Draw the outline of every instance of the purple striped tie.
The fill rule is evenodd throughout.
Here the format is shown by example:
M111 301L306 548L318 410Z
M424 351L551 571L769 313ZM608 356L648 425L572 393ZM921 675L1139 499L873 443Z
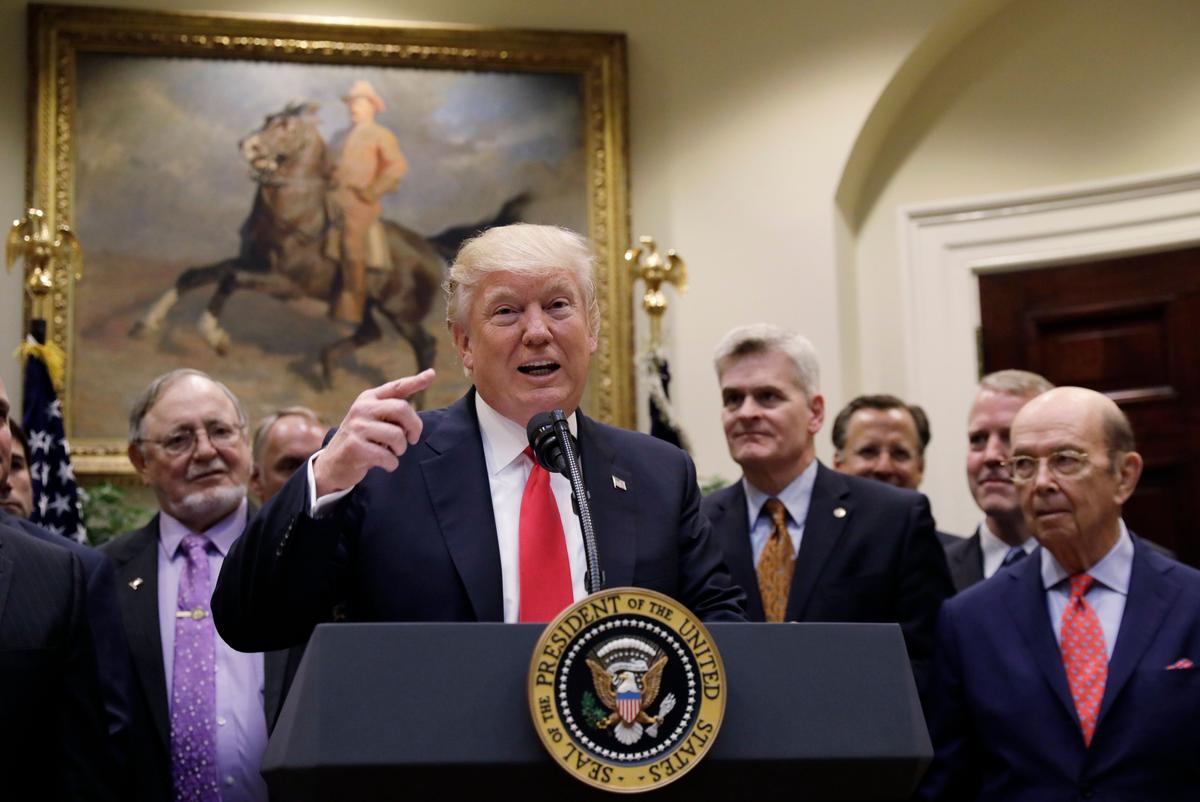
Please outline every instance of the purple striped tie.
M179 583L175 630L170 739L171 776L175 802L220 802L216 756L215 634L210 611L211 585L206 549L209 541L201 535L189 534L181 542L187 561Z

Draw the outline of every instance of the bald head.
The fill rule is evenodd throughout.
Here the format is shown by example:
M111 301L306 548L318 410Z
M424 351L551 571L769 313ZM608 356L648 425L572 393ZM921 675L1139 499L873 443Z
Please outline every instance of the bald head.
M1076 387L1065 387L1053 389L1029 401L1017 414L1012 424L1012 450L1014 463L1024 463L1034 469L1031 475L1017 479L1022 511L1035 537L1071 573L1085 571L1104 557L1117 541L1122 504L1133 494L1142 468L1142 459L1134 450L1133 433L1127 418L1112 400L1095 391Z

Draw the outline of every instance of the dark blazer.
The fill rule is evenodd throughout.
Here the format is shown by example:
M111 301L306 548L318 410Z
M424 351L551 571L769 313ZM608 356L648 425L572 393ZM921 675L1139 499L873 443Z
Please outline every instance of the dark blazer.
M925 688L931 664L935 626L939 605L954 592L926 497L914 491L901 490L881 482L838 473L819 463L786 611L786 621L898 622L902 628L919 690ZM724 552L735 582L747 589L747 616L755 622L765 619L749 537L748 506L741 481L705 497L703 509Z
M395 472L373 469L325 518L313 519L307 513L307 474L300 470L256 517L225 559L213 601L217 627L227 642L239 649L281 648L303 641L316 623L329 620L332 607L346 600L355 619L373 621L503 621L500 557L473 390L450 407L421 413L424 427L420 441L403 455ZM743 593L733 586L700 508L694 465L684 452L662 441L595 422L581 414L577 416L580 457L590 499L605 587L636 586L656 590L675 598L704 619L742 620Z
M980 534L978 529L968 538L955 538L955 541L944 545L946 558L956 592L960 592L983 580L983 559Z
M37 539L66 549L79 558L84 574L87 596L85 615L100 677L105 716L105 723L109 736L111 759L117 764L119 777L129 757L133 688L132 665L117 603L115 571L111 562L98 551L40 527L25 519L0 511L0 524L19 529Z
M147 525L104 544L100 549L115 563L118 582L118 600L135 668L134 721L132 767L137 799L168 802L171 798L170 763L170 730L168 700L169 689L162 658L162 641L158 611L157 553L159 546L159 518L156 514ZM273 726L281 704L287 653L280 652L264 655L264 710L269 728Z
M107 757L106 735L98 674L84 610L87 600L80 560L66 549L44 543L16 529L0 524L0 794L6 799L96 800L117 798L112 788L112 766Z
M1060 800L1082 798L1098 800L1195 800L1200 786L1200 572L1162 556L1136 538L1130 586L1091 746L1085 748L1047 606L1040 572L1040 551L945 603L939 623L936 682L930 722L936 757L918 796L930 800Z

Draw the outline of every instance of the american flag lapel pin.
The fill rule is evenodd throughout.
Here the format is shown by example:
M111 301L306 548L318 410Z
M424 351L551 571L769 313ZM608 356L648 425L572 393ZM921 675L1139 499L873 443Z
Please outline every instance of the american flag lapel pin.
M622 491L626 491L627 487L625 481L613 474L612 479L614 488Z

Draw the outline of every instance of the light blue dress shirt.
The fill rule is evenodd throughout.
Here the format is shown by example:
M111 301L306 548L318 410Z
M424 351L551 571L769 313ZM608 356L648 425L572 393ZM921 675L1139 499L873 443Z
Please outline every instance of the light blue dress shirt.
M1104 557L1086 572L1095 580L1084 597L1097 614L1103 633L1107 658L1111 661L1128 594L1134 551L1132 540L1123 520L1120 520L1120 536L1116 543ZM1056 638L1061 646L1062 618L1070 597L1070 575L1046 548L1041 550L1041 571L1050 619Z
M804 531L804 525L811 499L818 463L814 458L809 466L776 496L784 505L787 511L787 525L793 546L793 556L798 554ZM773 524L769 516L761 514L763 506L772 496L759 490L743 477L743 488L746 496L749 519L749 530L754 562L756 567L763 550L773 531Z

